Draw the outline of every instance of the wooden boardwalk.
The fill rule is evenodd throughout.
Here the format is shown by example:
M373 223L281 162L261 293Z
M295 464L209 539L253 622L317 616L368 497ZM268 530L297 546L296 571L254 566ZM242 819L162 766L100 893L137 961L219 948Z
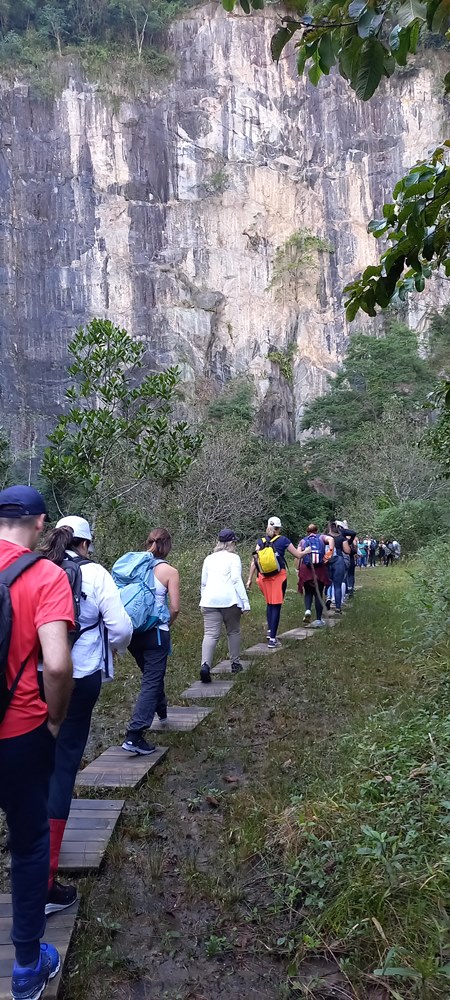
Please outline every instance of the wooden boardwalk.
M151 727L151 731L164 732L177 732L190 731L194 729L211 713L212 709L203 707L193 706L179 707L181 706L169 706L167 713L167 721L162 722L156 717Z
M143 782L149 771L162 761L168 752L169 747L159 747L152 755L143 755L131 754L119 747L111 747L105 751L77 775L76 787L103 788L136 788Z
M288 639L302 640L310 638L314 635L314 630L311 631L309 628L300 627L289 630L285 632L280 635L280 639Z
M10 895L0 894L0 1000L10 1000L11 978L14 959L14 948L10 940L12 913ZM47 927L44 939L55 946L59 951L61 958L61 969L64 963L77 917L78 903L71 908L51 916L47 921ZM49 984L45 992L45 998L56 998L61 978L61 972Z
M108 845L123 808L124 800L84 799L73 799L72 805L62 844L59 866L59 871L84 872L100 869Z
M188 688L182 692L181 697L188 699L209 699L223 697L230 691L234 683L234 680L227 680L225 681L215 680L210 683L205 684L200 681L196 681Z

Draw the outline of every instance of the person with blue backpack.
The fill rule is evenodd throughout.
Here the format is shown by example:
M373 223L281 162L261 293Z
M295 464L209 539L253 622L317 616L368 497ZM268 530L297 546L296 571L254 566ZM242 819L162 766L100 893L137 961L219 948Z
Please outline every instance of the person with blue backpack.
M315 604L316 620L312 623L312 627L323 627L325 623L322 617L324 604L323 599L323 591L331 583L327 567L327 562L331 557L334 550L334 541L332 535L320 534L316 525L312 522L308 527L305 537L300 541L298 547L300 551L307 551L298 567L298 591L304 594L305 609L303 624L307 626L311 625L311 612L313 600Z
M122 602L133 623L133 635L129 648L142 674L141 689L129 722L122 749L130 753L145 755L153 753L157 748L145 739L144 733L149 729L156 713L161 721L167 720L167 703L164 684L168 656L171 648L170 628L179 614L180 600L179 572L166 561L172 546L171 534L164 528L155 528L148 535L145 552L129 552L115 562L112 572L113 578L120 591Z

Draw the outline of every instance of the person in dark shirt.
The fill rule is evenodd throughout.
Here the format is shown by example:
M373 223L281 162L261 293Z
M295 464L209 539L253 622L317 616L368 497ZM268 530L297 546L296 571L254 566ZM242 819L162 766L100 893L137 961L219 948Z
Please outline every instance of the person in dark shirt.
M281 520L277 517L271 517L268 522L265 536L257 541L250 568L247 584L247 589L251 587L254 576L257 575L257 583L266 601L267 632L268 648L275 648L280 645L277 635L280 620L281 610L287 586L286 553L287 551L297 559L302 559L305 553L301 552L294 546L289 538L282 534ZM269 576L262 575L258 563L258 553L266 547L268 541L276 554L279 569Z

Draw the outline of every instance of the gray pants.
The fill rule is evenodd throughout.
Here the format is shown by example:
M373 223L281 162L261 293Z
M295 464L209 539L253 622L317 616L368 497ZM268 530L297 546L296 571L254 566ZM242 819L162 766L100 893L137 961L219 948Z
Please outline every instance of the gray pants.
M211 668L216 646L220 636L222 624L224 622L227 634L230 658L231 662L239 662L240 656L240 627L242 611L236 605L225 608L201 608L204 620L204 637L202 645L202 664L208 664Z

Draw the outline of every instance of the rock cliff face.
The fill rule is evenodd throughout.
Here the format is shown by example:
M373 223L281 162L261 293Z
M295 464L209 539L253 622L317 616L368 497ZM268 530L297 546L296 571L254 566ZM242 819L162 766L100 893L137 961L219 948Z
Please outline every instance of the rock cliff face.
M374 242L365 227L404 168L421 156L445 134L445 110L439 98L439 75L434 65L404 73L367 106L356 101L339 77L323 81L317 90L297 77L293 60L284 57L278 70L270 61L271 16L229 16L216 6L196 9L172 27L172 44L178 68L176 78L149 93L145 101L108 101L95 86L74 78L55 101L33 99L25 83L1 84L0 217L0 420L11 431L14 447L39 452L52 417L63 405L67 343L72 331L95 315L110 318L147 342L150 366L179 362L193 394L195 380L205 376L222 384L235 373L253 373L260 393L261 423L266 433L283 441L295 438L305 401L323 390L328 372L334 371L344 351L348 331L343 310L341 287L374 258ZM413 326L423 322L424 310L446 293L436 284L432 296L411 302ZM292 378L285 379L277 363L267 359L275 351L292 350ZM314 241L305 244L306 231L329 244Z

